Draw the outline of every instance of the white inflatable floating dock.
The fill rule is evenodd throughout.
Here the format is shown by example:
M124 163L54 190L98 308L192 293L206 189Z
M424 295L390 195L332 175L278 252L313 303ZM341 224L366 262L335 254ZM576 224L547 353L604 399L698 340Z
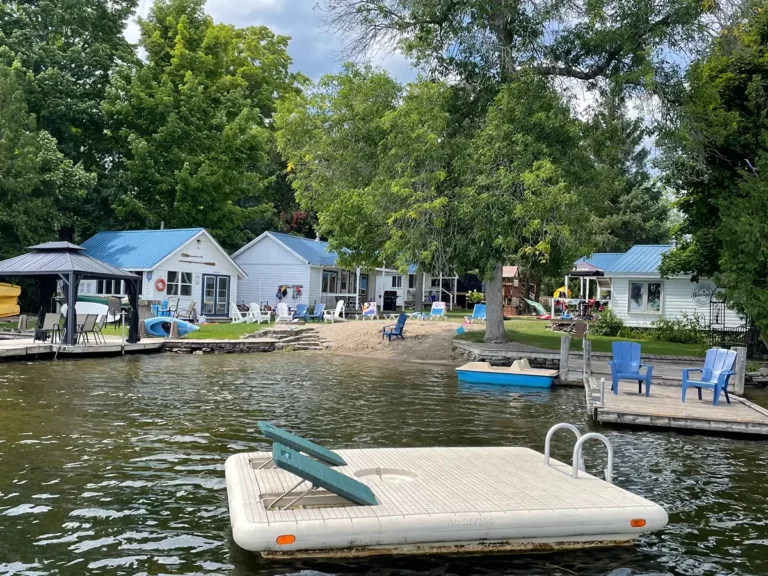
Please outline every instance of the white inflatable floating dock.
M335 557L387 554L482 553L517 550L550 550L631 544L640 534L665 528L668 514L658 505L593 476L524 447L361 449L326 451L347 464L331 468L276 442L272 452L246 453L230 456L225 467L231 521L235 543L247 550L261 552L264 556ZM595 433L581 436L574 449L574 462L580 462L583 441L598 436L609 448L609 481L613 455L607 440ZM572 425L560 424L547 434L547 453L552 432L564 426L579 433Z

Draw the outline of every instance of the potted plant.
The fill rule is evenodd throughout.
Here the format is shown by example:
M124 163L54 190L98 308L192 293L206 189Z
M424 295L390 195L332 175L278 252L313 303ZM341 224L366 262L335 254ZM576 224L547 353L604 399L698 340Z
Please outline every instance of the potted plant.
M468 292L467 297L467 309L472 310L476 304L483 302L484 298L484 294L475 290Z

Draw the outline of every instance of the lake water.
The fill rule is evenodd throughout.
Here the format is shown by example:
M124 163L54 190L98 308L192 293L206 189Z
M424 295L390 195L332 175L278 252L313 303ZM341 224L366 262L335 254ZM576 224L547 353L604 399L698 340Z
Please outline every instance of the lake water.
M0 574L150 574L223 575L250 576L258 574L426 574L603 575L666 574L768 574L768 488L765 481L768 462L768 443L646 430L604 429L616 448L615 483L661 504L669 511L670 525L664 532L643 538L634 548L539 555L380 558L338 562L269 562L235 547L229 532L223 462L232 453L269 447L259 436L255 422L262 418L333 447L522 445L543 451L544 434L552 424L566 420L588 430L582 389L527 393L459 385L451 368L293 354L220 356L160 355L128 358L0 364ZM564 433L554 444L554 456L569 462L572 440ZM589 471L601 470L603 454L596 445L586 454Z

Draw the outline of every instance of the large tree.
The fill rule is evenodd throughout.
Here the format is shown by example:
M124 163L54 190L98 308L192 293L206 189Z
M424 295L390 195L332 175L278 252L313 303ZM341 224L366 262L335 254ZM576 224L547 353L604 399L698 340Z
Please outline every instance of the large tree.
M112 153L105 127L101 104L116 65L137 60L135 52L123 35L126 23L138 4L138 0L68 0L64 2L50 2L34 0L7 0L0 3L0 63L21 68L19 79L29 111L35 115L37 126L52 136L61 152L75 164L80 163L90 172L100 174L111 159ZM72 240L77 227L87 234L106 221L110 207L102 201L103 193L100 186L90 188L87 194L68 207L69 215L59 232L62 237Z
M731 303L754 320L763 331L768 331L768 247L765 241L765 223L768 219L768 184L765 179L768 171L768 12L756 6L746 20L724 30L709 54L692 65L687 75L688 90L677 109L677 123L662 138L664 166L669 183L679 194L678 209L685 215L678 231L681 241L678 248L664 257L662 268L665 274L686 273L694 278L715 277L724 288Z
M146 51L146 61L121 68L114 77L104 105L116 151L108 176L112 186L111 196L121 227L196 226L206 226L225 246L236 247L246 241L254 222L276 222L273 184L283 170L280 159L273 153L274 143L270 121L276 97L294 91L301 77L289 72L291 60L286 51L288 40L264 27L237 28L231 25L215 24L204 11L204 0L157 0L146 19L139 20L141 31L140 47Z
M385 48L398 49L433 78L447 80L464 92L462 115L454 119L454 125L475 127L492 124L493 119L488 107L498 106L497 96L504 85L521 83L523 77L533 75L548 79L547 87L570 82L584 82L591 88L607 79L620 86L654 85L655 79L673 73L676 67L674 49L697 42L703 12L712 5L695 0L675 0L663 3L647 0L629 3L618 0L563 2L514 2L499 0L326 0L326 22L348 40L348 54L357 56ZM484 233L497 237L494 245L511 247L520 240L519 231L528 225L524 219L511 226L508 219L498 219L487 223ZM505 339L500 294L489 302L486 338L492 341ZM529 183L533 189L579 186L568 179L574 175L554 171L542 180L533 179ZM494 263L491 287L501 289L501 262ZM509 170L518 178L531 167L521 164ZM528 244L512 252L537 253L537 244ZM517 132L516 136L540 140L542 135ZM538 159L544 163L553 159L547 153ZM482 244L473 253L485 254ZM418 235L411 235L414 242L420 242Z
M18 65L15 70L0 64L0 259L17 255L31 244L56 238L59 227L70 224L69 218L75 204L93 184L94 178L83 170L81 165L75 165L57 149L55 139L45 131L37 129L34 116L29 113L19 78L23 73Z
M645 139L651 137L651 130L645 126L643 117L629 118L624 96L620 92L608 90L599 102L585 128L585 143L594 163L595 170L591 184L595 194L600 198L595 207L595 215L598 219L599 252L624 252L636 244L654 244L668 241L670 237L670 203L665 197L660 177L651 175L649 158L651 149Z

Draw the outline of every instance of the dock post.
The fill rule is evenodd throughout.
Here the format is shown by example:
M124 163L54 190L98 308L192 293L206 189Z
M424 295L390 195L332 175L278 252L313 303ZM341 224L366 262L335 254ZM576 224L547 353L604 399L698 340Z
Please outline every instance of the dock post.
M746 370L747 349L744 347L735 347L736 355L737 353L734 369L735 373L733 383L733 390L736 395L742 396L744 393Z
M600 385L600 401L601 407L605 406L604 400L605 392L605 378L601 376Z
M20 315L19 318L17 327L18 331L23 332L28 330L28 316L26 315Z
M170 326L169 338L173 338L177 339L179 338L179 334L178 325L177 323L173 322Z
M568 371L569 357L571 337L568 335L561 336L560 356L559 363L560 379L561 381L568 380Z
M583 376L585 380L591 376L591 341L587 340L586 337L582 340L583 356Z

